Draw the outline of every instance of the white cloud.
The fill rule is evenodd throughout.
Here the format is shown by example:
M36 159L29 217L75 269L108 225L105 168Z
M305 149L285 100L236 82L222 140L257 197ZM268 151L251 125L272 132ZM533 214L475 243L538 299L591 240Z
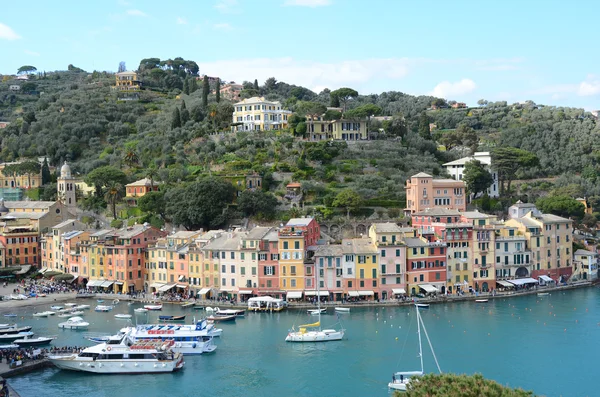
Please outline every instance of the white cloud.
M6 25L2 23L0 23L0 39L9 40L16 40L21 38L13 29Z
M213 28L219 30L231 30L232 28L232 26L228 23L218 23L213 25Z
M408 65L411 61L407 59L373 59L335 62L329 63L301 60L288 57L286 58L265 58L243 59L209 62L199 62L199 68L209 75L219 75L222 79L240 82L245 80L252 81L256 78L260 83L270 77L274 77L281 81L291 84L299 85L320 91L326 87L333 90L341 87L348 86L358 89L364 84L374 79L400 80L409 73Z
M132 16L147 17L148 15L144 12L140 10L136 9L129 9L131 10L127 10L126 13L127 15Z
M25 54L33 56L40 56L40 53L34 51L28 50L27 49L23 51Z
M287 0L284 2L284 6L296 6L309 7L313 8L318 7L331 5L331 0Z
M451 96L463 95L471 92L476 89L476 85L474 81L470 79L464 79L453 83L446 81L440 83L435 87L431 93L431 95L436 97L447 98Z
M179 17L176 19L176 23L180 25L186 25L188 23L186 19L181 17Z
M600 80L592 80L590 81L585 81L580 83L578 88L577 93L580 96L591 96L600 94Z
M235 13L239 13L240 11L237 0L217 0L216 5L215 3L214 8L218 10L219 12L229 14Z

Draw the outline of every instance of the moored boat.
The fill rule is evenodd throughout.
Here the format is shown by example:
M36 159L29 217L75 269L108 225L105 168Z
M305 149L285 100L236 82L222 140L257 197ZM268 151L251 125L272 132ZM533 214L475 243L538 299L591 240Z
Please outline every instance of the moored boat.
M89 305L84 304L82 305L77 305L75 308L75 309L80 310L90 309L91 306Z
M207 317L206 317L208 321L217 322L230 322L235 321L235 320L237 316L235 315L212 315Z
M95 307L95 311L98 312L107 312L112 310L114 308L111 306L102 305L98 305Z
M162 310L163 306L162 304L147 304L149 305L144 305L144 308L148 310L157 311L158 311Z
M542 293L537 293L537 296L548 296L551 294L549 293L546 292Z
M337 312L344 313L348 313L350 312L350 308L342 307L335 307L334 311L335 310Z
M32 326L17 327L16 324L14 327L8 328L0 329L0 335L15 334L17 334L21 332L26 332L31 331L32 327Z
M71 317L65 322L59 323L58 326L59 328L68 329L86 329L89 325L89 323L85 321L80 317Z
M64 306L68 308L71 307L71 308L77 306L77 304L75 303L65 303Z
M16 334L12 334L0 335L0 343L11 343L18 339L21 339L26 337L30 337L34 335L34 333L29 331L25 331L27 332L21 332Z
M50 344L53 339L56 339L52 337L39 337L35 338L29 337L23 337L25 338L15 340L13 343L21 347L40 346Z
M415 306L421 308L429 308L430 306L429 304L417 303L416 302Z
M193 302L186 302L181 305L182 308L187 308L195 305L195 303Z
M484 303L488 302L488 299L478 299L474 301L477 303Z
M4 314L4 317L11 318L17 317L17 314L11 313L9 314Z
M50 355L48 360L61 369L104 374L130 374L153 373L169 373L182 369L185 364L182 353L177 353L172 350L174 343L173 341L154 340L150 341L136 341L126 334L118 338L111 338L108 342L99 344L85 349L78 354L60 355Z
M232 309L223 309L215 308L214 311L217 316L225 316L234 315L238 317L243 317L245 314L245 310L241 309L240 310Z
M133 316L129 314L116 314L114 317L118 319L129 319Z
M325 314L326 313L326 309L310 309L306 311L308 312L307 313L311 315Z
M138 308L134 309L134 312L139 313L147 313L148 311L148 309L144 308Z
M63 309L63 306L55 305L54 305L49 308L52 310L58 311Z
M164 315L160 315L159 318L159 320L164 321L185 321L185 315L181 316Z

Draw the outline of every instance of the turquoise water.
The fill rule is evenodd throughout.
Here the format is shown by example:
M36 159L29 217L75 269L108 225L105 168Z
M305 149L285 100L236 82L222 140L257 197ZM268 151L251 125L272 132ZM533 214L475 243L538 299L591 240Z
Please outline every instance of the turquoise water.
M283 340L292 324L315 321L315 317L298 311L270 314L251 313L231 324L223 322L224 336L216 339L219 348L214 354L194 357L186 356L186 367L178 373L158 375L96 375L62 371L52 368L38 371L10 380L11 385L24 397L51 396L79 396L93 397L123 395L163 396L167 395L190 396L198 395L259 397L273 395L298 396L389 396L387 386L393 372L399 370L418 370L416 325L413 307L376 308L353 308L351 313L341 315L348 340L318 344L288 344ZM443 372L480 373L499 382L549 396L598 396L592 368L600 354L600 349L597 339L600 333L600 292L596 287L555 293L546 297L529 296L491 301L485 304L470 302L433 306L428 310L422 310L422 316ZM33 331L39 335L60 335L55 345L86 345L81 331L59 330L57 325L61 318L34 318L30 315L40 308L30 308L20 314L19 323L34 325ZM134 307L121 303L113 312L105 313L86 312L85 319L91 323L90 332L117 331L126 321L113 319L116 313L133 313ZM148 314L150 321L156 321L159 314L186 314L191 322L193 314L200 316L202 312L166 306L165 310ZM426 371L435 371L435 365L425 340L423 345ZM331 325L337 320L334 314L323 316L322 325Z

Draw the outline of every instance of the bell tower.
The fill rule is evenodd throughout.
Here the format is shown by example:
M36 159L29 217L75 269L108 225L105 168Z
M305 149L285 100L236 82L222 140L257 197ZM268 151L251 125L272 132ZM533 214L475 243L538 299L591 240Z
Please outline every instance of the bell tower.
M60 176L57 180L57 186L58 200L64 204L68 209L72 209L76 208L75 179L72 178L71 169L66 160L61 168Z

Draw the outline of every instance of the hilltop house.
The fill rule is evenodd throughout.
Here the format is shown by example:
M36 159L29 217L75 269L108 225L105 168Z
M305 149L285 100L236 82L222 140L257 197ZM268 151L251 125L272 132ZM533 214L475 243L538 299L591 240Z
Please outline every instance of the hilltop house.
M462 180L466 163L475 160L479 161L492 175L493 179L492 185L488 188L487 192L490 197L499 197L498 173L492 168L491 161L492 163L490 152L476 152L471 156L466 157L443 164L443 165L454 180Z

